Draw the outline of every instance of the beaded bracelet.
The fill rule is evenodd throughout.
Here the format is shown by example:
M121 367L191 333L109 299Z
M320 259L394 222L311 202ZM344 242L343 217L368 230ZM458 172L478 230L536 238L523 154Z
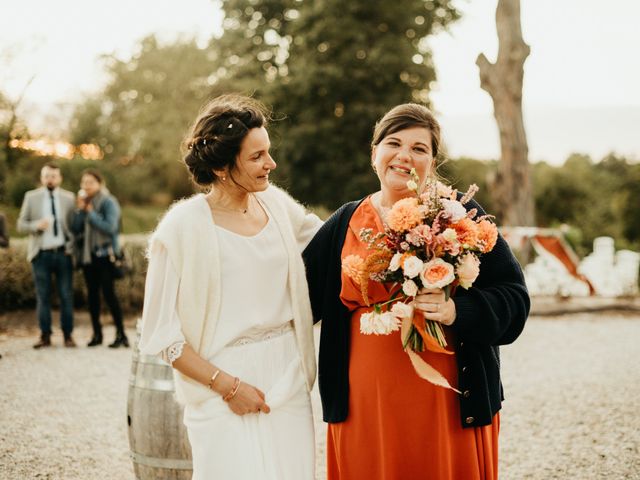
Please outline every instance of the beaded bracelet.
M217 369L212 376L208 384L208 388L212 390L213 390L213 385L217 377L220 373L221 372L220 369Z
M235 377L234 384L230 392L223 397L223 401L227 402L233 398L236 394L239 388L240 384L240 379L237 377Z

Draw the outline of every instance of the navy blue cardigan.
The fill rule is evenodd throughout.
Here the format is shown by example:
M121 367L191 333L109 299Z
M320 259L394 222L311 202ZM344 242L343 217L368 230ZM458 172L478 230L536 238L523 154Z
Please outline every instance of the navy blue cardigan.
M522 331L530 309L530 301L520 266L503 238L500 235L494 249L481 257L480 273L473 286L467 290L458 287L453 298L456 308L456 319L452 327L456 334L456 357L458 365L458 389L463 393L459 396L462 427L475 427L490 424L495 413L499 411L504 398L500 375L499 345L512 343ZM322 321L318 379L325 422L334 423L345 421L348 415L350 326L350 313L340 300L341 282L341 253L350 219L361 201L346 203L339 208L317 233L303 253L306 269L314 321ZM478 209L478 215L484 215L484 210L472 199L465 207Z

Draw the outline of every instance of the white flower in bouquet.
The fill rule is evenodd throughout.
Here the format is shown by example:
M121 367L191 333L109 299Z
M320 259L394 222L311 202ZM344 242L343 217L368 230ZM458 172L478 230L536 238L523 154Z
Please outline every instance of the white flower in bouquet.
M450 198L452 195L454 191L450 186L445 185L441 182L437 182L437 186L436 187L438 196L443 197Z
M390 263L388 269L391 271L395 271L399 269L400 267L400 263L403 256L403 254L399 252L394 254L390 261Z
M446 228L442 233L441 235L445 240L449 242L453 242L457 241L457 233L454 229L450 228Z
M417 257L412 255L404 260L403 265L403 271L405 276L409 278L414 278L418 276L422 271L424 267L424 262Z
M374 310L374 311L362 314L360 321L360 332L364 334L387 335L394 331L399 330L400 326L399 320L396 317L392 312L387 312L379 313Z
M441 202L446 215L450 218L452 222L456 222L467 216L467 212L465 208L459 201L446 199L442 199Z
M414 309L413 304L408 304L401 302L396 302L392 307L390 311L399 319L408 318L412 318L414 313Z
M408 279L403 283L402 288L404 294L410 297L414 297L417 295L418 291L418 287L416 283L412 280Z
M391 312L385 312L379 315L377 329L377 334L382 335L387 335L394 331L398 331L400 327L400 323L397 317Z
M360 318L360 332L364 334L369 335L375 333L374 323L375 325L374 317L378 315L375 311L362 314Z

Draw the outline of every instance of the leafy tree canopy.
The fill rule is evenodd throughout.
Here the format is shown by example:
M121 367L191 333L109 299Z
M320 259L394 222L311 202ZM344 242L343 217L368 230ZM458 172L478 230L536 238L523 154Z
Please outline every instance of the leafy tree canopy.
M271 128L276 157L280 165L275 177L304 202L331 207L373 191L377 181L370 168L370 139L375 121L394 105L410 101L428 102L428 90L436 77L425 38L459 17L450 0L400 0L392 3L380 1L222 0L224 32L221 37L212 39L206 48L199 48L194 42L184 41L161 46L153 36L143 40L136 55L127 63L111 56L105 59L111 79L101 98L90 99L78 108L73 124L74 143L97 142L104 149L109 161L127 165L142 165L152 178L163 178L167 183L165 190L175 197L187 193L186 174L177 172L178 144L205 98L230 91L252 94L272 107L278 120Z

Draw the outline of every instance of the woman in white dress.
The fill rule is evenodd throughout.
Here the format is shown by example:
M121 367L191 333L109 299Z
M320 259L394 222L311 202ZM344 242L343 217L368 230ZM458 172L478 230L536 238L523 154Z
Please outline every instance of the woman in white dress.
M160 355L174 367L177 400L185 405L184 419L193 451L193 480L236 479L310 480L314 478L314 433L309 393L316 375L311 313L304 267L300 254L322 223L279 188L269 184L269 173L277 166L268 152L270 145L264 107L254 100L240 96L222 96L209 103L197 119L186 142L188 148L184 160L195 182L209 189L208 193L195 195L172 206L151 236L140 347L142 354Z

